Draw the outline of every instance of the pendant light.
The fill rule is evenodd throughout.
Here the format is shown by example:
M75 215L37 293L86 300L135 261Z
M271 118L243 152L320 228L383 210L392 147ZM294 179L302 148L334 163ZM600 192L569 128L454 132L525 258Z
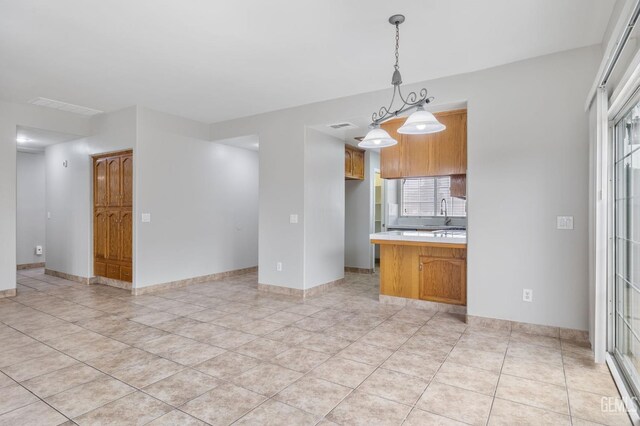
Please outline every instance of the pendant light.
M372 114L372 121L369 132L358 145L363 148L382 148L392 146L398 143L387 132L380 128L380 124L394 117L400 116L401 114L415 110L398 130L399 134L428 134L445 130L445 126L437 120L433 114L425 110L424 106L432 102L433 97L429 97L426 89L422 88L418 94L412 91L405 97L401 91L402 80L399 68L399 25L405 21L405 16L397 14L390 17L389 22L396 27L395 62L392 83L394 90L391 101L388 107L384 106ZM396 110L391 110L397 95L403 104Z
M393 139L386 131L382 129L377 125L370 130L362 141L358 145L359 147L371 149L388 147L397 144L397 140Z

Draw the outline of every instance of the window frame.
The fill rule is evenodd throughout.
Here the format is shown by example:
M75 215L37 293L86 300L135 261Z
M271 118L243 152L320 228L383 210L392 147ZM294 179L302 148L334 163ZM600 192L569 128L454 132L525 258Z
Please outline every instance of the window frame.
M407 218L427 219L430 218L444 218L445 216L438 214L439 210L438 189L438 179L449 178L452 176L445 175L440 176L427 176L419 177L401 178L399 184L398 192L399 204L399 213L398 217ZM416 215L406 215L404 212L404 186L407 179L434 179L434 212L434 216ZM446 217L453 218L467 218L466 205L466 200L464 200L465 204L465 216L454 215L456 216L448 215ZM448 204L448 210L452 208L452 206ZM457 197L449 197L453 199Z

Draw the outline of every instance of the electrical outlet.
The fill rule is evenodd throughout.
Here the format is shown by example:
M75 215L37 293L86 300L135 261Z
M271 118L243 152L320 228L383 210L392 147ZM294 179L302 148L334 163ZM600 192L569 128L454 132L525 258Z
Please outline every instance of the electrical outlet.
M523 301L528 302L532 302L533 297L533 293L532 289L523 289Z
M35 248L35 254L38 255L42 255L43 253L43 247L41 245L37 245Z
M282 271L282 266L283 268L282 262L277 262L276 267L276 271L278 271L278 272Z
M290 224L297 224L299 220L297 214L291 214L290 217Z

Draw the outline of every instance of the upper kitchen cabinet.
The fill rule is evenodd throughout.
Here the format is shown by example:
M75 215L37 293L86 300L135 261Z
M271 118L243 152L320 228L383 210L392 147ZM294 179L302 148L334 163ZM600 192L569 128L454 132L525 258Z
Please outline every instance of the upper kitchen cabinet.
M364 156L364 151L358 148L356 148L350 145L345 145L345 179L352 180L364 180L364 165L365 161Z
M383 123L381 127L397 140L398 144L381 150L381 178L398 178L453 175L459 175L466 174L467 164L467 109L434 113L438 120L446 126L445 131L424 135L400 135L396 130L405 122L406 116Z

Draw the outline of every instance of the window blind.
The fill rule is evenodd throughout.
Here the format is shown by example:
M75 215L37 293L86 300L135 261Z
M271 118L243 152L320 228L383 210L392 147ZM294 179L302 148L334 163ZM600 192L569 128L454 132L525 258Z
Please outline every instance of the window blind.
M447 215L451 217L466 217L466 201L462 199L451 197L450 192L451 179L447 176L441 177L410 178L402 180L401 199L402 216L412 216L416 217L443 216L440 212L441 200L445 198L447 205Z

